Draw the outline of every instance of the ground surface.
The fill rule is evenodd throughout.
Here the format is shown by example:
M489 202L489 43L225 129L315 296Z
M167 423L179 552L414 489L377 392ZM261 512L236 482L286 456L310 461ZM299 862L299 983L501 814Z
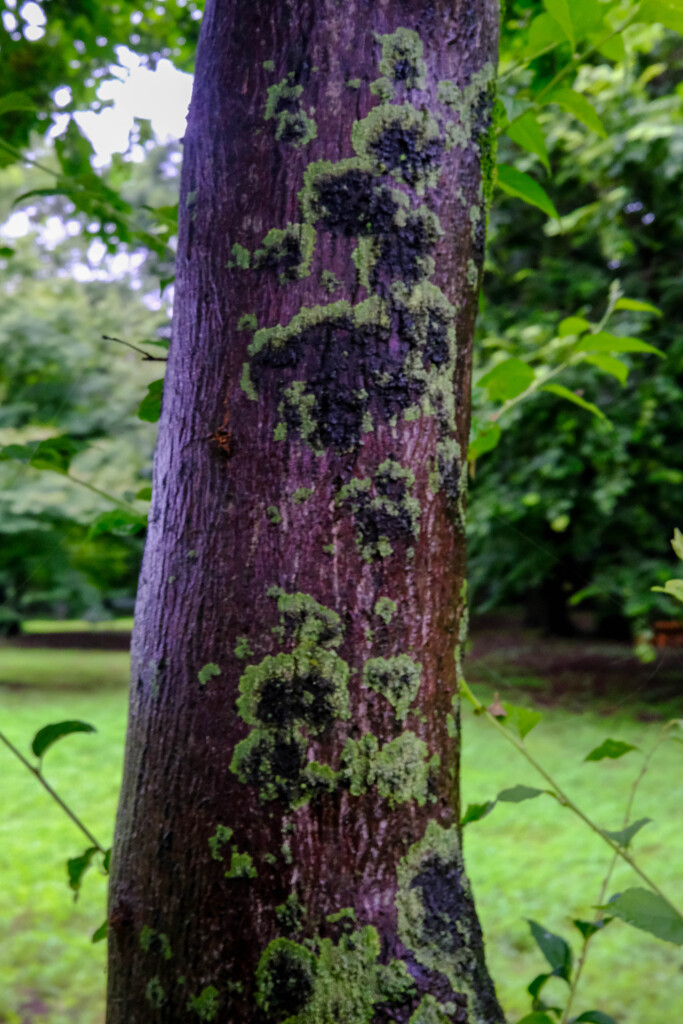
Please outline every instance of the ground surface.
M543 710L543 720L527 740L531 750L605 829L620 828L629 786L640 765L636 751L618 761L583 762L585 755L608 735L648 748L667 718L683 716L683 670L679 659L669 657L644 668L633 662L626 647L565 641L551 643L498 625L475 631L467 677L482 699L500 698ZM89 941L104 917L105 880L91 871L76 905L66 883L65 861L85 848L80 836L23 767L0 749L0 1023L7 1024L103 1024L104 948ZM467 862L487 940L489 963L511 1023L530 1010L526 985L546 967L524 920L531 917L579 946L572 918L590 918L610 856L606 847L548 796L524 803L498 805L488 817L467 827L465 837ZM46 755L46 775L86 820L101 843L110 843L121 767L125 726L126 655L122 652L30 649L0 649L0 720L9 737L27 753L34 731L48 722L81 717L97 726L98 734L69 736ZM595 939L575 1013L597 1007L622 1024L652 1024L683 1019L683 951L616 922ZM683 746L669 742L660 750L641 788L632 816L655 819L635 840L634 853L678 905L683 904L683 832L680 813ZM516 782L541 787L531 768L487 724L464 709L463 804L483 802ZM615 875L612 893L635 883L628 867ZM555 992L561 1000L563 982L555 981Z

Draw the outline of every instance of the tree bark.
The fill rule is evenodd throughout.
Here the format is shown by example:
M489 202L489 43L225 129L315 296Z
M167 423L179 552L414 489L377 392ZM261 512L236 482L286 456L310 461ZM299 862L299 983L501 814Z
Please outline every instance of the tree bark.
M223 0L205 11L185 145L173 332L156 457L152 511L136 609L129 730L110 889L108 1024L196 1020L304 1024L499 1022L504 1019L485 965L481 932L462 861L458 785L459 722L455 654L465 619L463 510L472 340L493 163L498 0Z

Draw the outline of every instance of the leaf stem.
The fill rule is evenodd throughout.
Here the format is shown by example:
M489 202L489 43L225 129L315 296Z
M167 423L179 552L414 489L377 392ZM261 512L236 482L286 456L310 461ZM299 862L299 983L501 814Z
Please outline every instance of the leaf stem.
M613 851L615 855L623 859L650 889L666 901L679 916L683 916L657 885L639 866L625 848L607 836L569 796L565 793L557 782L532 755L522 740L517 738L513 733L499 722L474 695L462 675L459 681L459 692L468 700L478 714L484 716L494 728L512 744L552 788L553 794L560 804L572 811L585 825L605 842Z
M125 346L141 354L144 361L168 362L167 357L162 357L154 356L145 352L142 348L132 343L116 337L103 334L101 339L115 342Z
M0 739L27 769L40 783L51 797L97 850L104 856L107 852L72 809L66 803L46 780L39 767L32 765L2 731L0 731Z
M85 480L67 473L63 474L70 481L79 485L119 507L136 515L139 515L138 510L131 504L122 499L119 499Z

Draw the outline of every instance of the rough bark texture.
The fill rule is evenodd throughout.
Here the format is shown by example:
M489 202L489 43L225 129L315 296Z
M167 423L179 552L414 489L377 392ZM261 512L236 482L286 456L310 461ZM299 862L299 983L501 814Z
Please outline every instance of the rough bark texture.
M153 506L136 613L129 733L110 894L109 1024L214 1020L231 1024L351 1024L503 1021L484 962L481 934L462 861L458 817L458 719L454 654L464 617L462 505L469 409L470 356L492 163L498 0L215 0L206 11L185 146L174 325L156 459Z

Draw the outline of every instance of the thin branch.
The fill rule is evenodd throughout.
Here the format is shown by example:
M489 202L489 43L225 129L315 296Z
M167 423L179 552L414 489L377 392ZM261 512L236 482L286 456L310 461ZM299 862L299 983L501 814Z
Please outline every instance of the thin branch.
M107 851L98 841L76 814L65 802L46 780L38 767L33 766L0 730L0 739L27 769L40 783L52 798L98 851L104 855Z
M125 346L141 354L143 358L143 361L167 362L167 357L161 357L150 355L138 346L122 339L116 337L103 334L101 339L115 342Z

